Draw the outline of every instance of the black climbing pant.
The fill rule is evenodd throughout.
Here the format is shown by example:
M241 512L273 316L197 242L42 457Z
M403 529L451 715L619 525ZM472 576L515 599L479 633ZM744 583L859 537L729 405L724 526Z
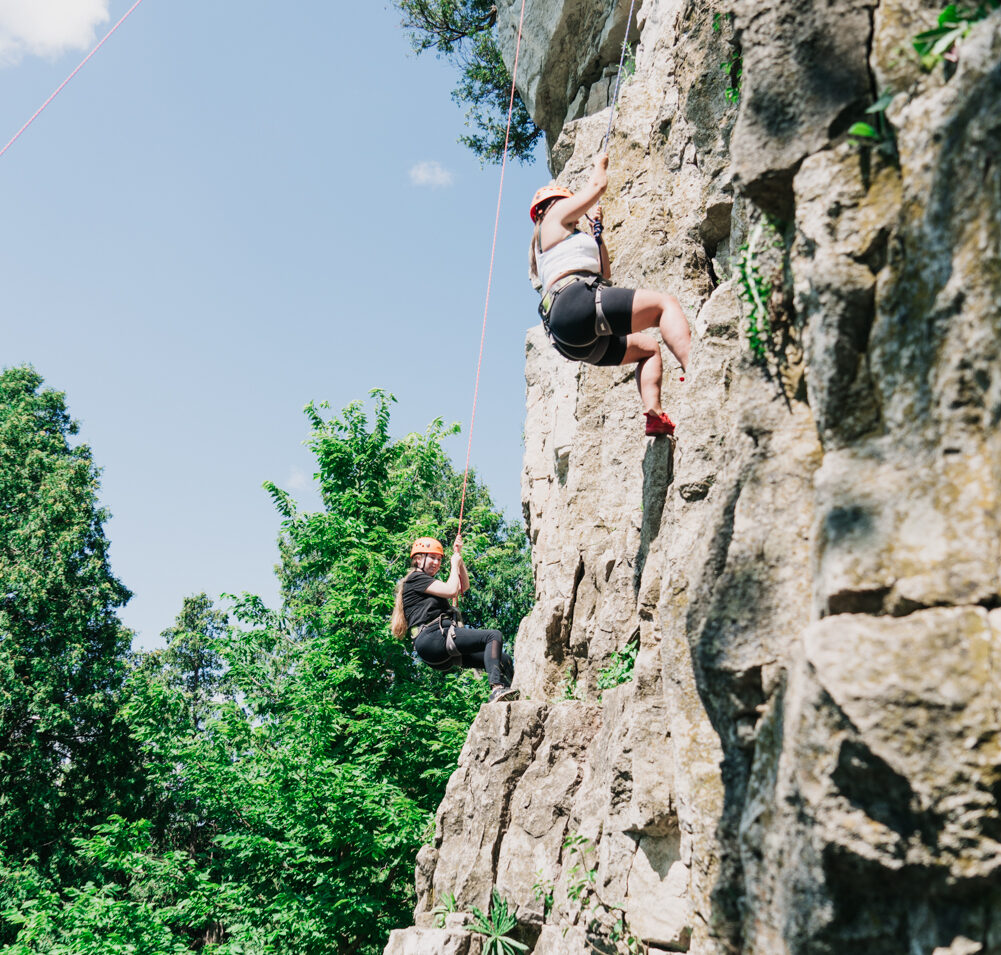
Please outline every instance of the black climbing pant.
M503 649L503 637L499 631L456 627L454 634L454 642L461 656L461 667L485 669L490 684L510 686L513 676L513 660ZM449 624L448 620L432 623L420 631L415 640L414 647L420 658L430 665L437 666L447 662L449 655L445 640Z

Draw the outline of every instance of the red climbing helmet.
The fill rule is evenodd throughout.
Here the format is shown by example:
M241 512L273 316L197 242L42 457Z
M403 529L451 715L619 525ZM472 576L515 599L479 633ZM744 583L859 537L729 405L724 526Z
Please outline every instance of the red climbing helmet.
M444 551L443 546L438 540L428 537L417 538L413 543L410 554L411 557L420 554L428 554L440 556L444 556Z
M537 210L540 205L550 199L555 198L567 198L571 197L575 194L565 187L559 186L547 186L539 189L535 194L530 205L530 216L533 222L536 222L537 216Z

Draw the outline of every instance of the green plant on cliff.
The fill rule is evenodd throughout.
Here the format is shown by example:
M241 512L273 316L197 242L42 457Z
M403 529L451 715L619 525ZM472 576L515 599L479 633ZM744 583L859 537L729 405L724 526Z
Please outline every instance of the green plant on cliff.
M712 24L713 33L722 34L725 28L730 35L730 42L734 48L730 56L720 64L720 68L728 80L728 85L724 90L724 96L728 102L734 104L739 101L742 77L742 53L733 35L732 27L734 16L732 12L718 12L713 15Z
M712 24L712 29L714 33L718 33L722 31L724 22L733 20L733 12L717 12L713 15Z
M592 841L576 832L570 831L564 839L563 848L568 851L568 861L570 865L567 871L567 896L570 901L579 903L596 882L597 869L590 858L596 849Z
M957 4L948 4L939 15L936 27L915 36L912 44L919 55L923 69L930 70L943 60L956 61L956 45L968 35L975 23L986 18L991 12L1001 8L1001 0L988 0L973 7Z
M542 870L538 869L536 872L536 881L533 885L532 889L533 893L533 898L542 902L543 908L542 917L545 922L553 910L554 900L555 884L552 879L548 878Z
M465 123L475 131L458 139L486 162L498 162L502 159L512 79L501 56L496 37L497 7L489 0L393 0L403 17L402 24L409 33L414 51L419 54L430 51L449 60L460 71L460 81L452 95L457 104L468 106ZM525 162L534 161L533 149L542 132L534 123L520 97L515 94L508 155Z
M559 688L558 699L562 701L574 701L579 700L579 687L577 678L573 671L569 665L564 674L564 679L561 683Z
M637 63L636 58L639 45L639 40L628 43L628 51L622 63L622 67L620 81L622 85L628 83L635 75L637 67Z
M759 243L765 231L772 227L760 222L754 226L747 243L740 247L740 253L737 263L737 273L741 289L741 295L747 305L746 327L749 347L753 355L760 360L764 360L768 352L768 341L770 333L770 323L768 302L772 291L771 282L763 277L758 259Z
M730 59L721 64L721 69L727 77L729 81L729 85L724 89L724 95L728 102L733 103L738 102L740 96L742 75L742 55L738 52L733 55Z
M509 909L507 902L494 887L491 892L491 899L487 914L475 906L472 910L474 918L466 924L468 929L484 937L483 948L483 955L511 955L528 950L528 946L509 937L508 933L517 927L517 918Z
M874 124L862 121L854 123L848 130L848 134L856 139L859 144L873 147L891 161L896 161L897 151L893 130L884 113L896 94L888 89L878 99L865 110L865 114L872 117Z
M609 665L598 674L596 685L598 690L610 689L627 682L631 679L639 647L638 638L634 638L620 651L613 651Z
M446 923L446 915L457 911L458 906L456 896L452 893L444 893L441 897L441 901L431 909L434 925L438 928L444 928Z
M564 839L563 847L567 854L567 897L569 902L575 905L577 910L564 927L564 934L571 924L583 923L588 934L612 945L613 951L629 955L638 955L647 951L645 943L629 929L624 906L604 900L597 888L597 864L594 858L596 848L591 839L571 830ZM608 948L595 946L589 939L588 944L595 952L607 952Z

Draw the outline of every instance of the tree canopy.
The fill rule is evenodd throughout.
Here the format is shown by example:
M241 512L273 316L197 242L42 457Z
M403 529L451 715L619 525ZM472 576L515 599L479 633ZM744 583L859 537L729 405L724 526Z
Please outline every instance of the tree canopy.
M403 25L409 32L414 50L419 54L430 51L449 60L458 68L461 80L451 96L458 104L467 106L466 123L475 132L458 138L485 162L500 162L503 154L512 80L501 56L496 37L497 8L490 0L393 0L403 15ZM508 154L523 162L532 162L534 146L543 132L534 123L519 95L515 92Z
M0 730L0 845L4 854L59 858L68 828L100 818L127 797L128 785L110 792L106 780L124 772L129 761L123 727L117 719L116 695L124 678L130 635L115 615L131 594L111 573L103 524L108 514L97 504L98 475L88 447L72 441L78 430L67 411L63 393L42 387L42 378L28 366L0 372Z
M141 796L128 803L112 798L122 781L111 773L93 777L105 788L105 815L81 817L63 836L68 854L59 868L24 847L0 854L0 929L12 955L205 952L222 955L373 955L382 951L389 929L410 922L415 854L432 830L433 816L472 720L486 697L485 683L471 672L443 676L414 660L409 643L390 636L393 585L408 567L409 541L426 533L450 539L455 531L462 480L442 449L441 440L454 430L435 420L425 433L394 440L390 433L391 396L376 392L372 416L357 402L332 417L322 405L306 408L323 507L305 512L277 485L266 485L283 519L280 546L281 605L271 609L254 594L235 597L230 619L203 594L186 599L174 625L164 630L165 648L136 658L123 685L121 644L115 644L117 680L100 684L141 755ZM465 539L475 596L463 606L473 623L513 633L532 596L525 534L502 517L473 475L467 493ZM7 825L9 804L0 800L0 825ZM126 591L109 586L108 598L123 599Z

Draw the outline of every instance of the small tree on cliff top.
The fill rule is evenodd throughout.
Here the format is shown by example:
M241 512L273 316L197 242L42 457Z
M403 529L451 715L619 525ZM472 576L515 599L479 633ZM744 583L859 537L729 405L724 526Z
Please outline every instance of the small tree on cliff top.
M495 35L497 11L491 0L393 0L403 15L403 26L409 31L414 50L419 54L431 50L448 59L459 68L461 79L452 95L456 103L468 105L466 124L477 131L459 139L485 162L498 162L502 159L512 78L502 60ZM532 162L533 149L542 132L533 122L522 100L516 92L508 153L523 162Z

